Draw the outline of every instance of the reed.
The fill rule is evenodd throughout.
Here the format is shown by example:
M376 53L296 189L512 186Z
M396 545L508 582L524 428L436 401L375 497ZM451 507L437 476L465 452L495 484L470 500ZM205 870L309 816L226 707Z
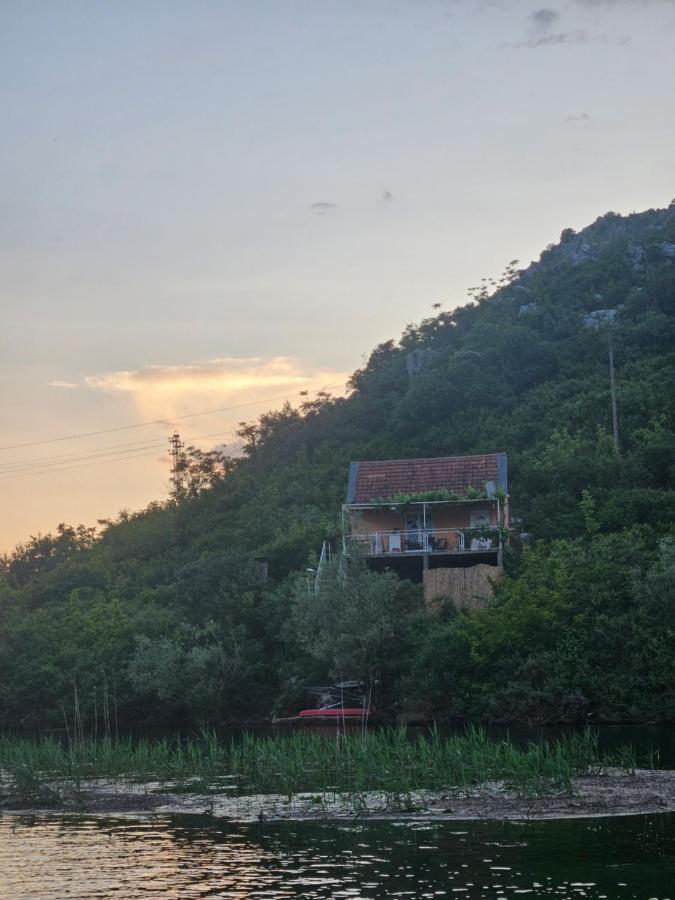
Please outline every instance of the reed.
M366 792L377 791L391 798L409 798L419 790L453 791L497 781L522 795L532 796L571 790L573 776L599 773L613 766L630 772L637 764L634 751L626 746L611 754L600 752L597 734L589 729L550 741L533 742L521 747L507 740L491 740L483 728L469 727L464 734L444 737L435 729L412 740L404 729L378 730L359 735L338 735L333 739L305 732L266 737L247 734L224 740L209 730L190 738L177 737L155 740L128 737L96 739L84 737L63 741L47 737L37 740L0 737L0 801L23 795L27 801L52 792L58 799L58 785L79 789L83 781L99 778L128 782L159 782L165 789L212 793L227 789L239 794L270 793L292 796L302 792L353 797L355 805Z

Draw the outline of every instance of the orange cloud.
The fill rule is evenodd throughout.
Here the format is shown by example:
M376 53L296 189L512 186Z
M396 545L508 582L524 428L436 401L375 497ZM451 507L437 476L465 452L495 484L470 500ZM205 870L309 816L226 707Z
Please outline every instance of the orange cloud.
M289 357L278 357L267 359L253 357L249 358L221 358L182 365L149 365L141 369L86 376L85 383L91 388L110 393L126 392L132 395L135 404L143 415L167 419L193 411L198 411L206 404L259 402L263 404L268 400L278 405L284 398L291 400L298 399L302 390L310 394L327 387L334 393L341 393L348 377L347 373L330 370L317 370Z

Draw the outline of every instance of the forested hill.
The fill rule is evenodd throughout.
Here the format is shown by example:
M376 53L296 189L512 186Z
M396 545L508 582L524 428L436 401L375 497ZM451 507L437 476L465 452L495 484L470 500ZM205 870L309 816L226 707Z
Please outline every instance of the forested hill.
M624 217L609 213L578 234L569 229L525 271L510 263L499 283L486 282L472 291L472 302L448 312L441 310L375 349L364 367L353 374L347 398L317 397L297 410L285 407L241 428L246 450L241 461L190 458L181 503L159 504L109 525L102 533L63 527L52 537L32 539L4 561L0 585L0 716L5 727L56 723L73 704L74 684L83 714L90 722L114 689L118 718L124 723L215 720L265 714L296 703L302 681L330 676L331 661L313 655L303 630L308 613L298 599L308 556L337 534L349 460L508 452L509 486L517 529L533 536L525 551L515 538L495 604L486 612L456 615L450 608L424 614L417 587L388 584L390 617L369 646L370 665L382 684L382 705L424 707L438 715L521 721L674 719L675 587L675 432L675 204L667 208ZM610 327L616 365L620 451L613 444L608 365ZM261 583L255 559L269 559L271 580Z

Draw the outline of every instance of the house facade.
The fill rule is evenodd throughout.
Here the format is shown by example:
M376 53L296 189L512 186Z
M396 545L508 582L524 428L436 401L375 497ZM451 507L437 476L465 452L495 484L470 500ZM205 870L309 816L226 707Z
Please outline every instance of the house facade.
M424 580L425 571L442 568L448 569L473 567L478 564L501 568L503 537L509 521L507 459L505 452L460 457L352 462L350 466L347 500L343 507L344 551L363 553L372 569L389 568L412 580Z

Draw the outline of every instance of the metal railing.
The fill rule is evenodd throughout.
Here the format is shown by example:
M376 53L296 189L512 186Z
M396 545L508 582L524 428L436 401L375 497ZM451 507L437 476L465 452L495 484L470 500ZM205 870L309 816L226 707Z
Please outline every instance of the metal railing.
M322 576L326 567L330 562L331 558L331 546L329 542L324 541L322 547L315 575L314 588L316 595L320 592Z
M480 527L480 536L475 535L475 529L467 528L461 529L439 528L366 532L352 534L350 539L358 545L367 556L380 555L426 553L451 553L482 552L500 549L500 531L498 526Z

